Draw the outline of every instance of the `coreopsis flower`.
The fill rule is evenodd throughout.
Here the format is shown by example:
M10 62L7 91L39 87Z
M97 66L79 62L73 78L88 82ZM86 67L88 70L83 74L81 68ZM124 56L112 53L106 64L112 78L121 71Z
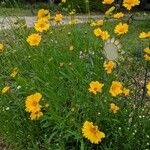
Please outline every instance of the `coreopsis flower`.
M3 52L4 46L1 42L0 45L0 52Z
M62 21L63 15L59 13L60 14L56 14L55 19L56 22L58 23Z
M49 24L46 22L44 21L46 20L40 19L34 24L35 31L36 30L38 32L43 32L48 30L49 28Z
M102 19L98 19L98 20L91 22L90 26L94 27L97 26L101 26L105 23L104 22Z
M25 107L26 112L32 113L32 112L36 113L34 112L40 112L41 110L41 105L39 103L42 97L43 96L39 93L34 93L36 94L33 94L29 96L28 95L25 101L25 105L26 109Z
M82 133L85 138L89 140L90 140L91 143L96 144L100 143L101 142L104 137L105 139L105 133L104 133L100 131L99 132L98 126L94 126L93 123L94 122L85 121L82 128Z
M41 39L41 35L37 34L30 34L32 35L28 36L27 41L28 42L30 46L38 46L41 41L42 37Z
M103 0L103 2L101 3L106 4L111 4L115 1L113 0Z
M147 94L150 95L150 81L146 86L147 90Z
M111 103L110 106L110 112L117 113L117 112L120 108L116 105L113 103Z
M95 37L96 36L98 37L101 36L102 30L99 28L95 29L94 30Z
M128 24L124 23L125 24L120 23L117 25L116 26L114 30L114 32L118 35L122 35L128 32Z
M110 62L104 63L103 67L104 65L105 71L108 73L106 74L111 74L113 69L116 65L117 64L113 61L108 61Z
M150 61L150 55L146 54L145 53L144 58L145 60Z
M144 52L150 55L150 48L148 47L147 46L144 50Z
M4 94L6 93L10 90L10 86L6 86L0 91Z
M112 13L115 9L115 7L113 5L112 7L108 9L105 13L105 15L111 15Z
M99 37L103 40L107 40L110 36L107 31L103 31L99 28L95 29L94 30L94 34L98 37Z
M97 24L95 22L91 22L90 26L93 27L95 27Z
M43 112L39 111L34 111L36 112L31 112L30 116L31 120L36 120L40 118L42 115L43 117Z
M145 60L150 61L150 48L148 47L147 46L144 50L144 51L146 54L144 56Z
M144 39L146 38L150 38L150 30L149 32L145 33L147 32L142 32L140 33L139 38Z
M122 93L126 96L128 96L130 92L130 90L125 88L124 87Z
M119 19L125 16L124 15L122 12L120 12L115 14L112 16L116 19Z
M98 26L102 26L104 23L105 22L101 19L99 19L95 21L97 27Z
M113 97L115 97L120 94L122 94L123 90L123 88L122 83L117 81L113 81L109 91Z
M123 5L127 10L131 10L131 8L140 4L140 0L123 0Z
M18 69L14 69L12 73L11 72L10 77L15 78L18 73L19 70Z
M91 91L93 94L97 94L97 92L101 92L100 93L102 92L102 87L105 85L97 81L92 81L90 84L90 88L88 89L90 93Z
M107 40L110 36L107 31L102 31L101 34L101 36L100 36L102 40Z
M48 21L50 19L50 15L49 11L44 9L40 9L38 12L38 16L37 14L38 19L42 19L46 21Z

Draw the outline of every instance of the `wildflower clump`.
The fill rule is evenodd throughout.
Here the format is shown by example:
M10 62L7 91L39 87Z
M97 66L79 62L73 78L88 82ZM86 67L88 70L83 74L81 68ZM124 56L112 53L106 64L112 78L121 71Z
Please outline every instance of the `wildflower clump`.
M90 88L88 89L89 91L90 92L96 95L98 91L99 92L101 93L102 91L102 87L105 85L97 81L92 81L90 84Z
M93 125L93 122L85 121L82 128L82 133L84 137L88 139L91 143L96 144L100 143L101 142L104 137L105 139L105 133L104 133L100 131L99 131L98 127Z
M25 108L26 112L31 113L30 116L31 120L35 120L41 118L39 117L43 116L43 112L42 114L41 109L42 106L40 105L40 101L42 97L43 96L39 93L34 93L36 94L33 94L29 96L28 95L25 101Z

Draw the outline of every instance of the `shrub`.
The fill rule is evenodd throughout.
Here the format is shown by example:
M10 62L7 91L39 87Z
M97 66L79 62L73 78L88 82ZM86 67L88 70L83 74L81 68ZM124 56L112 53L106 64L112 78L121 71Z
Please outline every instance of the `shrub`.
M94 12L98 11L102 11L103 10L103 6L100 0L93 0L95 1L91 0L87 1L88 0L72 0L74 1L70 0L67 0L66 6L68 6L72 8L70 9L74 9L78 12L84 12L89 11L86 9L90 9L90 11L96 11Z

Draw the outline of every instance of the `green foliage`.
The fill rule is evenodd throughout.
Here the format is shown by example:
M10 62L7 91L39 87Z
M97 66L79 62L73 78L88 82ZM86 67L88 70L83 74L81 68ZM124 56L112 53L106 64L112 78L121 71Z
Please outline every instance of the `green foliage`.
M143 76L143 68L141 67L144 63L143 59L134 56L136 48L147 46L146 44L142 45L137 39L139 32L149 30L149 21L142 22L135 22L129 27L132 29L129 34L122 39L124 49L127 53L131 51L131 55L126 55L125 61L120 63L112 75L107 75L104 70L103 65L105 58L103 54L103 42L96 38L93 34L93 29L87 24L82 24L70 26L59 26L51 27L50 31L42 35L43 40L38 47L30 47L26 41L27 36L35 32L31 29L21 28L1 31L0 38L6 47L3 53L0 54L0 90L7 84L11 86L11 91L6 94L0 94L0 135L5 138L11 145L14 150L88 150L98 150L102 149L107 150L135 150L141 150L148 149L150 131L149 126L150 119L148 113L149 110L144 106L140 105L141 100L139 91L138 107L133 108L134 97L126 97L122 96L115 99L110 96L109 91L112 79L121 81L130 88L133 94L135 89L129 81L130 77L141 79ZM42 108L44 115L40 120L35 121L31 121L28 113L25 112L25 98L35 92L40 92L43 96L41 103L43 107L46 103L50 104L48 108ZM102 131L106 134L106 138L98 145L91 144L88 140L84 139L81 130L84 121L93 121L99 128ZM94 80L102 81L105 85L102 93L95 95L88 92L89 83ZM112 114L109 110L111 102L117 103L121 110L116 114ZM116 22L107 22L103 28L108 30L112 35ZM20 70L15 79L9 76L12 71L16 67ZM83 59L79 59L80 51L86 53L87 57ZM70 52L69 48L73 44L74 50ZM126 75L127 70L130 76ZM93 56L90 52L94 52ZM65 65L60 65L61 62Z
M68 8L74 9L78 12L88 12L89 10L95 12L104 10L103 9L103 5L101 1L102 0L72 0L74 1L70 0L67 0L66 5L66 7L70 7Z

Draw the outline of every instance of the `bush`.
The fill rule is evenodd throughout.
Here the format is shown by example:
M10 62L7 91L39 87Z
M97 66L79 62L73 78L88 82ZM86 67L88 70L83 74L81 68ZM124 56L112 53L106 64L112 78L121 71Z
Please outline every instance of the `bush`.
M89 0L89 2L85 0L68 0L67 3L66 7L67 6L68 6L72 9L76 9L77 12L85 12L89 10L87 10L89 7L90 11L102 11L103 10L103 6L100 0Z

